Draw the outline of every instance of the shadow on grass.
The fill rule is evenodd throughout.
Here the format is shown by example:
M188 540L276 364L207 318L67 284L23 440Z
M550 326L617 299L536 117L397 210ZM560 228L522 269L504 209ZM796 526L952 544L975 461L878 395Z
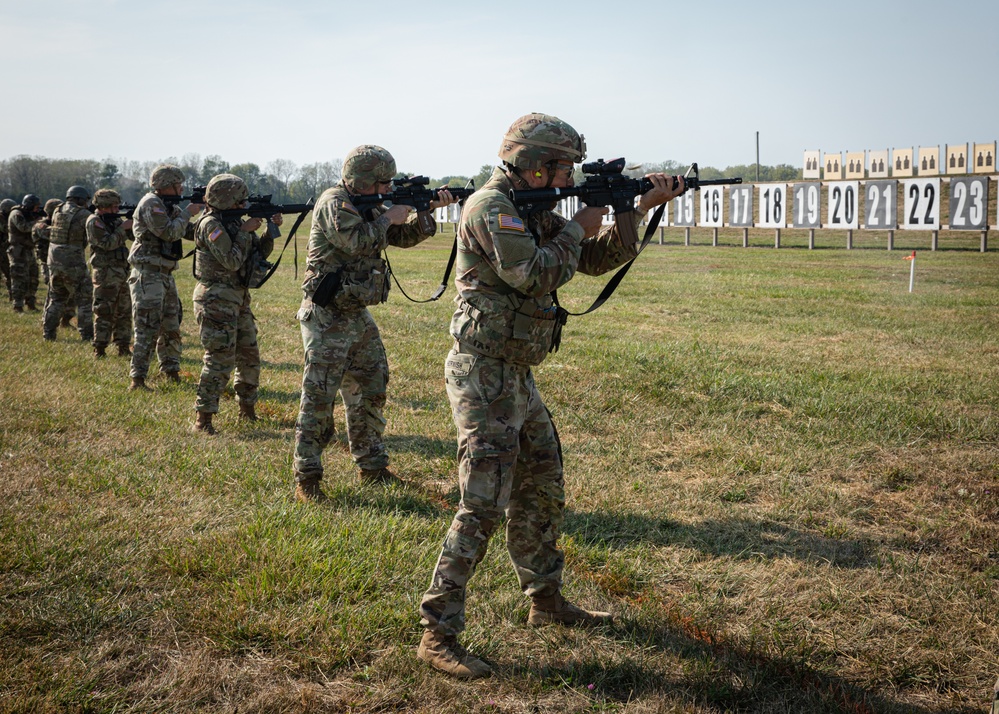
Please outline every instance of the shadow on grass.
M453 439L441 439L431 438L420 435L396 435L386 435L383 440L390 452L401 452L412 453L428 457L445 457L454 456L455 450L455 443Z
M384 514L404 514L430 518L439 520L442 525L449 523L453 516L454 506L448 502L446 495L419 483L408 481L401 486L384 487L377 485L366 485L359 482L328 484L324 481L324 486L328 499L324 507L348 510L365 509Z
M784 657L773 657L754 652L753 647L686 632L682 623L653 624L625 621L604 631L635 653L651 649L672 653L683 662L681 669L663 678L661 671L652 671L641 665L640 656L613 664L594 659L576 659L559 666L525 666L517 664L505 672L508 676L525 676L566 683L580 690L591 686L595 705L620 705L642 698L649 699L667 697L679 699L687 706L722 711L851 712L865 714L874 712L919 714L940 711L936 707L926 708L896 701L801 663L800 653ZM981 709L964 707L950 711L968 714ZM937 690L947 690L947 682L937 683Z
M270 371L268 370L302 373L304 366L301 362L273 362L266 360L261 360L261 371Z
M773 521L737 518L722 521L708 520L693 524L683 524L668 519L647 517L631 514L618 515L567 511L563 532L581 541L605 545L625 545L638 542L647 542L659 545L676 545L691 548L717 556L729 556L742 559L768 560L783 557L789 557L808 562L826 563L841 568L861 568L871 566L869 545L857 540L829 538L798 530Z

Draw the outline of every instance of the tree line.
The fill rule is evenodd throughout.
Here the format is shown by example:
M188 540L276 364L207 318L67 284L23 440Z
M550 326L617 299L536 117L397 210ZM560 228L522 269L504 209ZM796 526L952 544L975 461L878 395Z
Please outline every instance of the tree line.
M231 173L245 179L251 194L270 194L274 203L303 203L341 181L343 161L339 159L300 165L285 159L274 160L262 168L256 163L231 164L218 155L187 154L180 158L169 157L160 161L135 161L124 159L55 159L37 156L20 155L0 161L0 198L11 198L19 202L25 194L34 193L43 201L52 197L62 198L70 185L83 185L89 189L112 188L121 193L124 203L135 204L148 189L148 178L155 166L162 163L178 165L186 175L185 193L197 186L207 184L211 177L220 173ZM471 181L475 187L482 187L492 174L494 164L484 164L475 176L454 175L431 179L430 186L435 188L443 185L466 186ZM728 178L740 176L747 182L756 181L757 164L733 166L721 170L706 166L699 167L701 178ZM801 170L786 164L759 167L759 181L764 182L801 179ZM627 169L626 173L636 176L655 171L676 174L684 173L689 165L670 160L641 164ZM577 168L575 179L577 184L583 180L583 173Z

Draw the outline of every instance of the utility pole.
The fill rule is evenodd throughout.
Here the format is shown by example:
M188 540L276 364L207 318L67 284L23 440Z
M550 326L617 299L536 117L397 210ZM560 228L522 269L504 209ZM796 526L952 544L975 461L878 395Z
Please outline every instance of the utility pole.
M760 179L760 162L759 139L759 130L756 133L756 182L759 183Z

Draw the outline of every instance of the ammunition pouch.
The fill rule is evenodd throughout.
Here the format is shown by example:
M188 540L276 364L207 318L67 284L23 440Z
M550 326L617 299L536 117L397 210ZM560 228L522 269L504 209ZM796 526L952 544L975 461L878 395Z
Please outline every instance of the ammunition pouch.
M170 260L177 261L181 260L184 256L182 241L179 239L175 241L160 241L160 255L165 258Z
M519 296L515 294L504 296L471 293L459 297L457 310L451 322L451 333L460 343L481 354L513 363L534 366L540 364L548 353L558 324L559 310L553 305L545 305L536 299Z
M258 249L253 249L242 269L241 273L242 283L244 287L252 289L260 288L268 278L274 265L265 259Z
M314 303L325 308L331 307L344 312L355 311L367 306L383 303L387 300L390 287L389 272L386 261L379 257L359 259L345 265L336 271L325 275L318 285L312 298Z

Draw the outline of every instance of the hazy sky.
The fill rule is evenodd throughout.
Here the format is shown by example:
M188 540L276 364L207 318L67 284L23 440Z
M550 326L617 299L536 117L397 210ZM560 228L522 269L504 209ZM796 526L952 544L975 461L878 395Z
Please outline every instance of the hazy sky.
M401 170L433 176L476 173L481 165L494 162L502 134L514 118L533 110L558 115L586 135L590 158L625 156L630 162L674 160L718 167L755 162L755 133L759 131L761 163L801 166L803 150L846 151L993 141L999 134L999 1L941 3L924 0L811 1L589 2L340 2L312 0L86 0L0 0L0 65L4 74L0 120L0 159L22 154L69 158L153 160L190 153L219 155L232 164L289 159L300 165L340 157L359 143L377 143L392 151Z

